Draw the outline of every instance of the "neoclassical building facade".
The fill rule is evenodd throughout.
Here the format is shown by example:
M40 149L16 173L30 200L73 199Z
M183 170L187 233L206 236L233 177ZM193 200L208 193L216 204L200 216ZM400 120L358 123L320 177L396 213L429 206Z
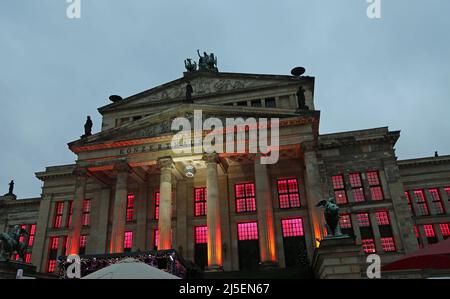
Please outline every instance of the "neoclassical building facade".
M33 226L33 240L29 240L28 259L41 272L55 272L57 257L72 254L103 254L170 249L175 249L186 259L205 269L230 271L253 270L262 266L286 268L310 263L316 248L326 235L322 211L315 205L322 199L334 197L341 208L341 225L343 232L352 236L363 252L381 254L383 263L387 263L426 244L437 242L449 237L450 207L450 156L435 157L398 161L394 147L401 133L385 127L330 134L319 134L320 112L314 108L314 77L303 76L246 74L211 71L187 71L181 78L124 99L115 98L114 102L98 109L103 119L100 131L69 143L69 149L78 156L74 164L48 167L35 175L43 182L41 198L19 200L3 197L0 201L0 230L5 231L15 224ZM280 145L271 149L280 153L276 164L262 164L263 155L251 151L203 153L198 143L191 142L192 153L181 153L172 148L171 141L177 131L171 129L174 118L183 117L193 124L194 111L201 111L204 118L278 119ZM247 131L244 135L248 146L252 137ZM209 131L202 130L204 138Z

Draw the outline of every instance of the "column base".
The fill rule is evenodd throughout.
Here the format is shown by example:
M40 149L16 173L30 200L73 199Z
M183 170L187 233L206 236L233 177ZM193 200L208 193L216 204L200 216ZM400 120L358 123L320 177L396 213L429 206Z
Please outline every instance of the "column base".
M224 270L223 271L223 266L217 265L210 265L212 266L207 266L204 271L205 272L223 272Z
M264 262L260 263L259 267L259 270L271 270L279 268L279 266L278 262L270 261L266 261L268 262Z

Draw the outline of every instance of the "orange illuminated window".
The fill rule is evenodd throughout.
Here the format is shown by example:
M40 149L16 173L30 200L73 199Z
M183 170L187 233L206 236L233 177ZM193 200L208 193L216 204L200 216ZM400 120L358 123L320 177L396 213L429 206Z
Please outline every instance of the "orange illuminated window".
M207 194L206 189L205 187L201 187L199 188L194 188L194 215L197 216L205 216L207 212Z
M240 184L236 184L235 186L236 206L236 210L238 213L249 212L254 212L257 210L256 209L255 187L254 183L242 183Z
M366 173L367 175L367 179L369 186L371 195L371 199L375 201L382 200L384 199L384 196L378 171L370 171Z
M352 190L352 196L354 201L357 202L361 202L365 201L364 191L362 182L361 175L360 173L350 173L349 176L350 183Z
M205 244L207 243L208 235L208 231L207 226L196 226L195 229L195 243L198 244Z
M134 219L135 198L134 194L128 194L127 198L126 215L126 222L132 222Z
M296 208L300 207L300 203L298 183L296 178L291 178L289 179L278 179L277 183L278 191L278 195L280 208Z
M64 207L64 202L56 202L55 207L55 214L53 224L53 228L61 228L62 222L62 218Z
M343 175L334 175L336 176L332 176L332 183L334 191L335 198L337 204L345 204L348 202L346 193L345 188L344 179Z

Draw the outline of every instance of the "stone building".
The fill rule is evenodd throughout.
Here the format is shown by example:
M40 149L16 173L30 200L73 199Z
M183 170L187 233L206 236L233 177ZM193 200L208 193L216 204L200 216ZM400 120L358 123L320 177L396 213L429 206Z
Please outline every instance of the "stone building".
M279 267L292 267L312 260L315 248L326 235L321 209L314 207L322 198L335 197L342 211L341 225L343 232L352 235L365 253L379 253L384 264L418 248L419 244L433 243L448 237L450 216L450 156L398 161L395 152L395 144L401 134L386 127L330 134L319 134L320 114L314 107L314 77L304 76L246 74L201 70L184 72L183 77L124 99L119 99L98 109L103 118L101 131L69 143L69 149L77 155L76 164L49 167L35 175L44 183L41 198L25 200L1 199L0 230L5 231L15 224L36 224L30 259L40 272L56 271L56 257L71 254L102 254L174 248L185 258L207 269L221 268L225 271L251 270L262 266ZM192 153L178 153L170 145L176 131L171 130L172 121L177 117L184 117L191 123L195 123L195 111L202 111L203 120L212 116L220 120L231 118L279 119L279 147L271 149L280 153L276 164L261 164L265 156L250 152L204 154L198 144L192 140ZM251 134L244 133L247 143L251 143ZM193 87L187 98L187 85Z

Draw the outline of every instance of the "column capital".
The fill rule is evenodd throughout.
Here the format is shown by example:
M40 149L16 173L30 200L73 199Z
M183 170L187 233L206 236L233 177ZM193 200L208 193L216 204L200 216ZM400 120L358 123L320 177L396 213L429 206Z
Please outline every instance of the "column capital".
M88 169L85 167L79 166L77 165L73 171L73 173L75 176L82 177L87 177L88 175Z
M217 153L213 152L214 153L205 153L202 158L205 162L210 163L214 163L218 164L220 162L219 159L219 155Z
M173 161L171 157L169 156L164 157L158 158L158 164L162 169L165 168L172 168L173 166Z
M127 162L123 161L124 162L119 162L115 164L114 165L113 167L114 171L118 173L123 172L131 172L132 169Z

